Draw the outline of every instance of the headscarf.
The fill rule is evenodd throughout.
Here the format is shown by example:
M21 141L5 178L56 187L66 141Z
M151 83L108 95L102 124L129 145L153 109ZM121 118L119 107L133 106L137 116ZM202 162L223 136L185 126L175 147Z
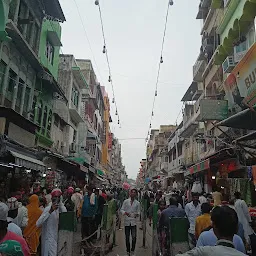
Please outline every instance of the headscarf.
M19 242L12 240L8 240L6 241L1 244L0 245L0 253L4 253L5 255L20 256L24 256L21 245Z
M34 254L37 252L37 248L39 244L39 240L41 232L41 228L38 228L36 225L37 220L38 220L42 213L42 211L39 207L39 198L38 196L34 194L35 195L30 196L29 200L29 204L27 205L28 213L28 224L26 228L24 230L24 237L26 240L30 249L31 253L35 253Z

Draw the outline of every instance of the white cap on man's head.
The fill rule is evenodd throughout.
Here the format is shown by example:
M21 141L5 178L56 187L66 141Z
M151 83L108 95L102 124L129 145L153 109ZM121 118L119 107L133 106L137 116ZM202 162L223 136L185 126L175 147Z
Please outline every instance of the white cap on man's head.
M0 202L0 221L5 221L7 220L9 208L8 207L5 203Z
M19 205L18 200L14 197L12 197L7 200L7 205L10 211L11 210L15 210L19 208Z

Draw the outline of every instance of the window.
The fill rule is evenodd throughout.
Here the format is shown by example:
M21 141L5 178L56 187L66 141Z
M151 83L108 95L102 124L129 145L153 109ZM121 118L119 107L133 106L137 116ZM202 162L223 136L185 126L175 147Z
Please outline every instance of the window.
M165 161L163 162L169 162L169 157L167 156L165 156Z
M77 136L77 131L75 129L73 132L73 141L74 143L78 140L76 138Z
M76 108L78 108L79 100L79 91L74 87L72 87L71 101L72 101Z
M53 65L54 53L54 48L51 43L47 40L46 45L46 49L45 54L49 62Z
M4 77L6 69L7 64L6 66L5 62L1 61L0 64L0 93L2 93L2 89L4 81Z
M42 101L40 101L37 106L37 115L36 122L40 125L41 124L41 120L43 115L43 106Z
M26 18L27 7L25 3L22 1L21 0L20 5L18 18L19 20L18 25L18 29L19 29L21 33L23 33L25 25L26 24L20 24L22 23L21 20Z
M42 132L42 134L45 135L47 124L47 108L45 105L43 115Z
M7 92L6 96L8 100L12 101L13 97L14 87L15 89L16 84L16 80L17 76L15 72L12 70L10 70L9 73L9 82L7 88Z
M28 113L26 112L30 111L29 106L29 101L30 97L31 89L30 87L26 87L25 91L24 102L23 112ZM36 105L32 108L34 112L36 109Z
M17 93L16 106L20 107L21 105L22 95L23 89L25 85L25 82L21 79L19 79L18 89Z
M29 18L28 16L29 21L32 21L27 24L26 38L27 42L30 42L31 38L33 39L34 37L33 29L34 23L32 22L34 19L33 15L30 13L29 14Z
M34 24L34 29L33 38L31 44L31 45L33 49L36 53L38 52L37 41L39 36L39 32L40 30L38 25L36 24Z
M57 127L59 127L59 117L56 115L54 115L54 125Z
M47 133L47 137L51 138L50 137L51 128L52 122L52 109L51 111L50 109L48 118Z

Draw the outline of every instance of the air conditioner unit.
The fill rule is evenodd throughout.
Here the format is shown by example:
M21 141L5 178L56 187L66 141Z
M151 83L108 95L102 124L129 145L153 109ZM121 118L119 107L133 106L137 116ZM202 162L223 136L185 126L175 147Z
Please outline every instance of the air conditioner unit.
M226 73L231 73L231 72L234 68L235 66L234 57L232 56L228 56L225 60L222 65L223 72Z
M71 143L70 147L70 151L71 153L75 153L77 150L77 145L75 143Z

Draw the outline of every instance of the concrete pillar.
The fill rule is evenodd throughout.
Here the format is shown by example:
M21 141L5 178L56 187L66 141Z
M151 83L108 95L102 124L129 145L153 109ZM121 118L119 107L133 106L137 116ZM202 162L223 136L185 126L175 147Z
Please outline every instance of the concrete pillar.
M6 94L6 90L8 85L9 79L10 63L10 61L7 66L5 71L4 80L2 92L1 103L1 105L4 105L4 102Z
M19 84L19 75L17 75L15 83L13 95L12 102L12 109L16 110L15 109L16 101L17 99L18 87L23 85Z

